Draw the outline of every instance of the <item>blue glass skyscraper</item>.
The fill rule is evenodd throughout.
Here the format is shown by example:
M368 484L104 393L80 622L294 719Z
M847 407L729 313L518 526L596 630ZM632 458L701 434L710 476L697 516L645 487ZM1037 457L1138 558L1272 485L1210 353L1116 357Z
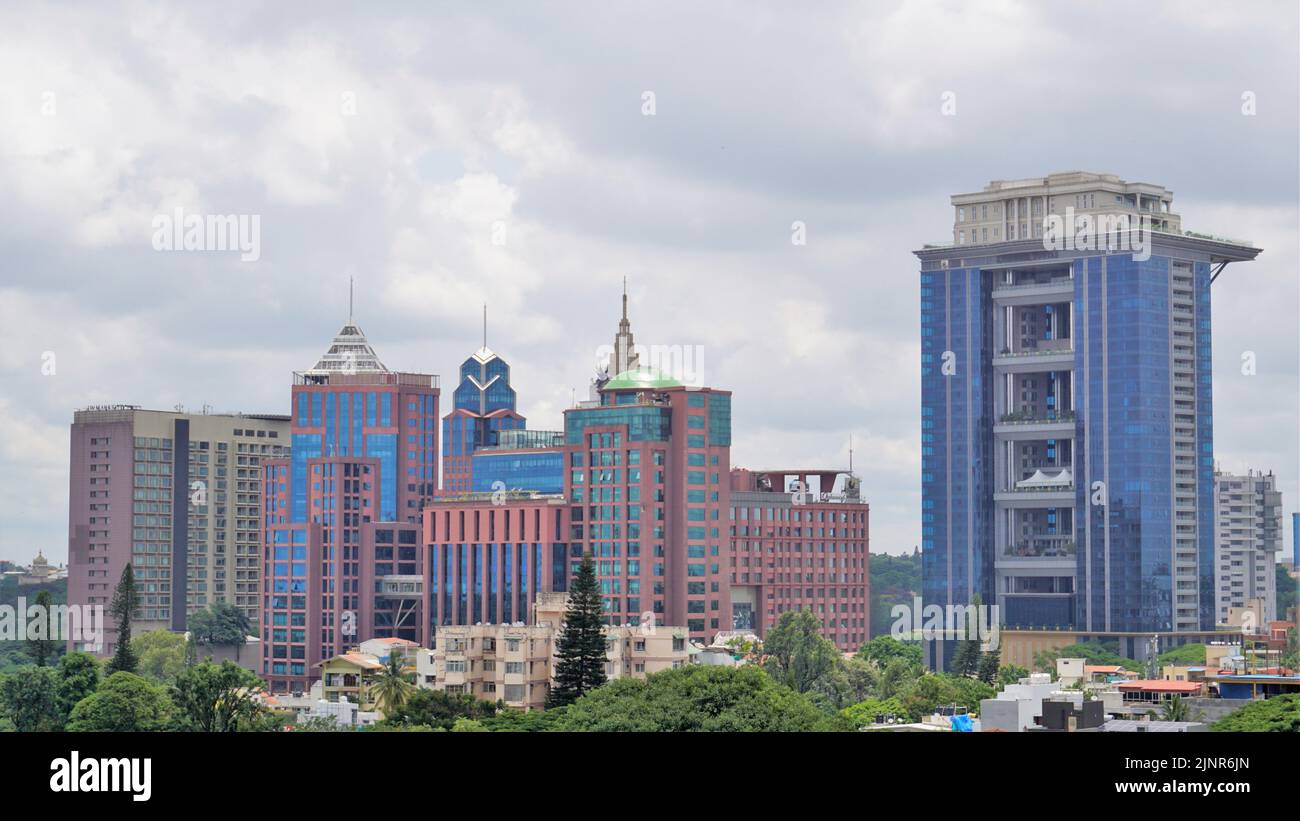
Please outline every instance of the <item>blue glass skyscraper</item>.
M1072 172L1031 180L994 182L982 192L954 196L954 244L920 249L921 289L923 603L929 605L997 604L1005 627L1066 629L1099 635L1178 633L1211 630L1215 627L1210 283L1228 262L1253 259L1260 251L1244 244L1182 232L1167 189L1105 175ZM931 666L943 668L946 653L929 647Z

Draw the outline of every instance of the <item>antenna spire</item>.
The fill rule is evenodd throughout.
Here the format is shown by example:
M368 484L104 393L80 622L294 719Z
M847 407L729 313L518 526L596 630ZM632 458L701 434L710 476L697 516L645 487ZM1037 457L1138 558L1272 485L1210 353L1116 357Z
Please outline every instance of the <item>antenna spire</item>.
M625 274L623 278L622 312L622 319L627 322L627 278Z
M349 314L348 321L351 325L353 321L354 293L354 280L351 276L349 279Z
M487 307L485 302L483 308L483 348L487 349Z

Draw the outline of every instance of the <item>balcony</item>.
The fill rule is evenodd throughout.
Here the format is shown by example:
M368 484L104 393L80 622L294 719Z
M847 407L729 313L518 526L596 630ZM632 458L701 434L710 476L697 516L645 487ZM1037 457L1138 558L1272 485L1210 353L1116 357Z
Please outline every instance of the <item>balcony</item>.
M1069 302L1074 298L1075 281L1069 277L1058 277L1047 282L1029 283L1012 285L996 284L992 291L992 299L1002 305L1020 306L1040 304L1046 302Z
M1072 438L1075 430L1075 412L1071 410L1058 412L1048 411L1041 414L1032 414L1017 412L1003 414L994 426L994 435L1004 439L1019 439L1032 438L1053 439Z
M992 363L994 367L1012 373L1026 373L1056 370L1072 370L1074 362L1074 355L1071 338L1052 340L1042 340L1034 346L1015 350L1004 348L993 356Z

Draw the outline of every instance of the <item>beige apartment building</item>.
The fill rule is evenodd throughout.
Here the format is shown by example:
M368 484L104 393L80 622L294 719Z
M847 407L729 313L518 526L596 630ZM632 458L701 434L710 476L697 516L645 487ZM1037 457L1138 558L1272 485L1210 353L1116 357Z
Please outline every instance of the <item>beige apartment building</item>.
M439 627L435 649L416 651L417 684L422 687L469 694L478 698L503 701L510 707L528 710L543 707L551 685L555 645L565 610L566 596L562 593L540 593L534 608L534 624L488 624ZM689 631L684 627L622 627L606 627L607 652L606 675L610 680L629 676L638 678L686 664L690 659Z
M189 614L220 600L240 607L256 625L261 594L262 460L288 455L290 423L288 416L193 413L148 410L121 405L77 410L72 426L69 513L69 603L107 606L126 562L132 563L141 603L134 631L186 629ZM113 637L110 631L100 652L111 653Z
M1075 215L1149 217L1151 230L1169 233L1181 233L1181 219L1172 209L1173 192L1159 185L1124 181L1115 175L1073 171L1036 178L1016 180L993 180L980 192L952 195L951 200L954 210L953 242L959 245L993 243L1043 237L1045 216L1055 214L1064 217L1070 208Z

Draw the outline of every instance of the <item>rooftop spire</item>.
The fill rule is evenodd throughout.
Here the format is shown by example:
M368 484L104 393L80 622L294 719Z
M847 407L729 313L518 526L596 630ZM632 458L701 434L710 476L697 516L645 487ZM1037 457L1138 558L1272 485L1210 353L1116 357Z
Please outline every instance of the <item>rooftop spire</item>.
M354 289L354 280L351 276L349 279L349 300L348 323L349 325L353 324Z
M487 307L485 302L483 308L483 348L487 349Z

